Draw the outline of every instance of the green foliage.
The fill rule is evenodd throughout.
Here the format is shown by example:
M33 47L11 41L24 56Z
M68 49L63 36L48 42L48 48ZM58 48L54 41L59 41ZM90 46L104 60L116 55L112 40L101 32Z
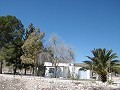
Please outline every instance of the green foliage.
M91 51L93 55L93 57L86 56L92 61L85 61L83 62L87 64L86 68L92 70L98 74L101 78L102 81L105 82L106 82L107 78L107 74L112 72L116 70L117 69L119 68L115 67L119 65L118 64L119 60L115 60L118 56L117 57L116 53L111 53L114 51L110 50L106 50L104 47L104 49L98 48L100 49L95 49Z
M25 37L25 41L27 39L29 35L35 31L35 28L32 23L31 23L27 29L26 30Z
M37 65L38 59L39 52L40 54L42 52L44 48L43 43L43 39L45 35L45 33L40 32L40 30L39 29L35 29L29 36L28 34L28 37L24 43L22 47L22 49L24 53L21 57L22 61L23 64L26 65L32 65L33 71L33 75L34 73L34 67L37 67L35 68L36 70L35 71L37 75L38 70L37 72L38 63Z
M16 72L17 67L20 65L20 56L22 55L22 51L21 47L23 43L24 28L23 25L20 20L18 20L15 16L11 16L7 15L9 16L1 16L0 19L0 38L1 36L0 41L0 50L1 48L5 48L5 50L4 55L2 55L6 60L6 61L9 65L12 64L13 64L14 68L14 75Z
M12 44L14 41L14 43L17 42L13 40L17 40L22 37L20 36L23 36L24 30L23 26L20 20L18 20L15 16L11 16L7 15L9 16L0 16L0 38L1 36L0 41L0 47L2 47L7 43Z
M5 60L5 48L4 47L0 49L0 61Z
M25 54L21 56L22 62L28 64L35 64L35 60L37 59L37 55L40 53L43 48L43 43L44 33L42 33L38 30L36 30L28 36L28 38L24 43L22 47L22 49L24 53Z

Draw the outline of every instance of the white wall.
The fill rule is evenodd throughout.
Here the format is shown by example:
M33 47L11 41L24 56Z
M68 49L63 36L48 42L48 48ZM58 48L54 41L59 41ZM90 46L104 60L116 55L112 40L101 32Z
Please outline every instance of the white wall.
M82 76L80 76L80 68L83 68L81 67L73 67L73 71L72 71L74 78L85 79L90 79L91 77L91 71L89 70L84 71L86 72L81 72L82 74Z
M79 73L79 79L90 79L91 77L91 71L89 70L79 70L78 75Z
M87 79L90 79L91 77L91 71L89 70L87 70Z
M89 70L87 70L81 74L83 76L80 76L80 71L78 70L82 67L76 67L72 64L66 63L60 63L58 64L59 68L57 72L57 76L60 77L67 78L71 76L77 78L86 79L90 79L91 77L91 71ZM51 65L53 64L49 62L45 62L44 65L45 67L46 65L45 76L47 77L51 77L53 76L49 73L49 69L51 68L55 68L55 67Z

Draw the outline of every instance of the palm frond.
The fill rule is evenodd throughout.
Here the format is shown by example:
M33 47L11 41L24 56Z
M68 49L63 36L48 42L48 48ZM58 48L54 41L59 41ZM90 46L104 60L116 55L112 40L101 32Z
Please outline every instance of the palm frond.
M93 71L100 75L107 75L107 73L112 72L118 72L119 71L120 73L120 61L118 60L114 60L119 57L117 55L115 52L114 54L112 48L111 50L107 50L104 48L105 49L97 48L99 49L95 49L91 51L93 55L93 57L88 56L86 57L92 61L84 61L84 63L85 63L90 66L88 67Z

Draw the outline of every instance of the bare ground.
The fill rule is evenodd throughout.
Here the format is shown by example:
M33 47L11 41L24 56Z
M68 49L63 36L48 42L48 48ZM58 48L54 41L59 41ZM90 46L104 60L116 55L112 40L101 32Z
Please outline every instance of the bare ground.
M0 74L0 90L120 90L120 86L119 84L113 85L108 85L107 83L103 83L98 81L88 81L72 80L65 80L61 79L49 78L40 77L30 76L21 76L17 75L17 76L12 75Z

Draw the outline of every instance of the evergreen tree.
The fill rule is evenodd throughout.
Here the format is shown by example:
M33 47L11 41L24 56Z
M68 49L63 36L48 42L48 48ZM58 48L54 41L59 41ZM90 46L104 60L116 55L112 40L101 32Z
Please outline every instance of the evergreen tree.
M16 74L16 70L19 66L21 64L20 61L21 63L20 56L22 55L22 51L21 47L23 44L23 43L24 27L20 20L18 20L15 16L11 16L10 15L6 16L1 16L0 19L0 49L5 48L5 52L4 55L1 55L5 57L6 61L8 64L12 64L14 69L12 70L14 70L14 74Z
M38 54L41 53L44 47L43 44L43 39L45 34L39 31L41 30L37 29L29 35L27 39L24 43L22 47L22 49L24 53L21 57L23 63L26 64L32 64L33 66L33 73L34 75L34 69L36 69L35 72L37 69L38 68L37 65Z

